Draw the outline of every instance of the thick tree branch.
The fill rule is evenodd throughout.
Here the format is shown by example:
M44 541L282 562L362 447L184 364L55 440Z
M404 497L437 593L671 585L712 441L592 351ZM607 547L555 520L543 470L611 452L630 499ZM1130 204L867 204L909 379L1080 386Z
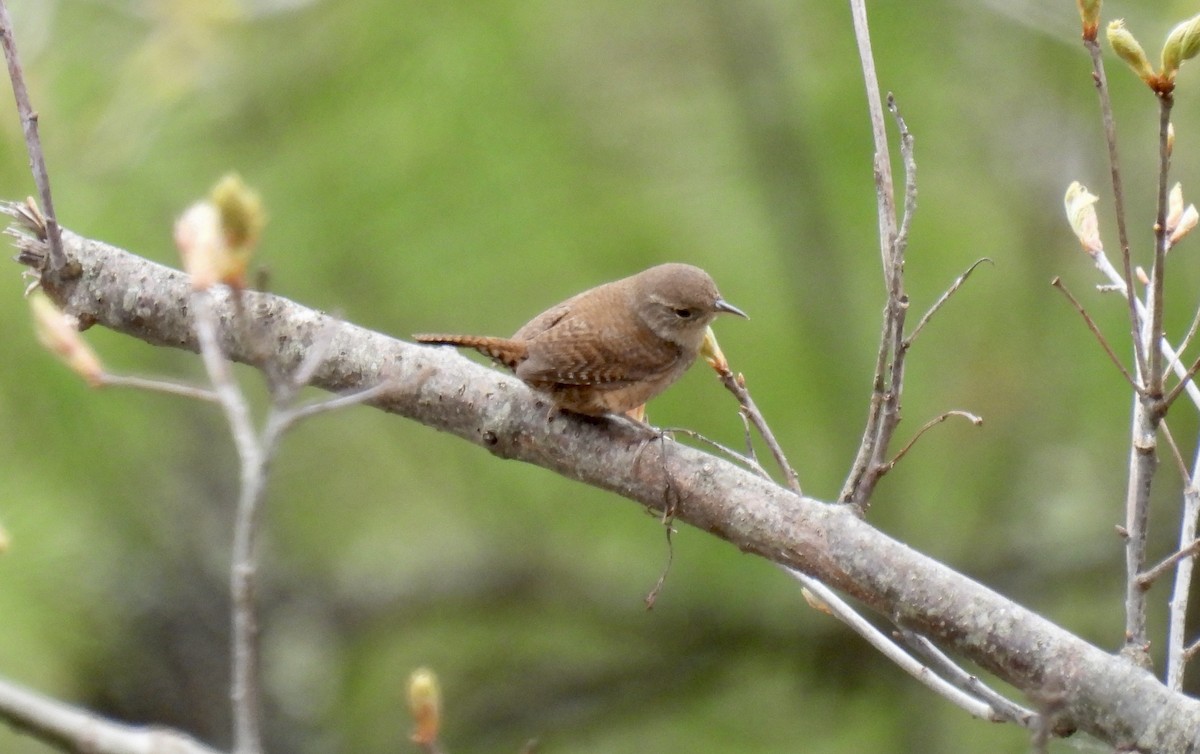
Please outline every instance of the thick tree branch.
M854 514L853 509L799 496L730 463L670 441L647 443L637 431L615 423L588 423L564 416L547 422L544 403L516 379L477 364L452 352L413 345L346 323L274 295L245 293L245 309L259 327L231 328L232 302L218 292L213 298L223 350L236 361L260 361L263 341L276 347L261 366L278 374L294 371L314 341L329 336L328 356L313 370L312 385L339 393L370 387L387 378L393 387L370 403L472 442L503 458L521 460L623 496L656 510L673 501L678 519L726 540L742 550L805 573L862 602L898 625L918 632L985 668L1032 697L1062 699L1058 731L1077 727L1117 747L1166 752L1187 752L1200 737L1200 702L1171 692L1147 672L1093 646L970 579L882 534ZM69 313L152 343L196 350L197 340L188 311L190 292L186 275L64 230L64 249L83 271L77 279L45 285L47 294ZM45 242L26 236L17 240L24 260L46 254Z

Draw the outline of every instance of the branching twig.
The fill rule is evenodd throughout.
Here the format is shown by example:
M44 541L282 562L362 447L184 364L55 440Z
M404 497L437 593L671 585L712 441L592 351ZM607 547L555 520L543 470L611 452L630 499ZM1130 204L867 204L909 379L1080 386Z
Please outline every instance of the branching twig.
M1092 258L1097 269L1112 282L1112 286L1102 286L1102 290L1115 290L1123 296L1127 296L1126 284L1120 273L1111 263L1103 251L1098 251ZM1187 371L1183 364L1179 361L1179 353L1164 337L1160 343L1163 353L1175 374L1181 378ZM1185 384L1185 389L1195 406L1200 410L1200 389L1193 380L1187 380ZM1134 332L1140 332L1140 322L1146 317L1146 309L1140 299L1134 298L1133 305L1138 324L1135 328Z
M0 44L2 44L19 115L21 120L31 167L44 215L49 251L49 269L56 272L65 268L66 258L62 246L61 234L54 209L43 151L38 132L38 114L33 110L25 83L22 68L16 48L11 21L5 0L0 0Z
M944 291L920 319L912 331L906 338L904 342L906 348L910 347L930 320L962 286L973 272L984 262L993 263L990 258L984 257L975 261L962 273L956 278L948 289Z
M906 233L916 204L915 162L912 137L899 113L893 97L889 94L888 105L900 132L900 147L906 171L905 192L905 219L897 229L894 214L894 199L879 202L881 229L886 225L892 234L886 238L890 252L884 255L888 298L884 309L883 322L867 419L858 451L838 500L854 504L860 513L865 513L878 480L890 469L885 457L899 421L908 343L903 334L908 303L903 284L904 255L907 245ZM875 79L869 41L860 39L859 44L870 103L878 97L878 88L872 88ZM881 110L872 106L873 131L876 135L876 157L887 154L886 133L883 127ZM852 0L856 35L868 35L864 7L860 8L861 0ZM888 190L892 189L890 169L885 178L876 172L877 195L883 190L885 179ZM882 216L886 211L892 213L887 224ZM858 18L860 11L863 15L861 25ZM873 123L877 114L880 123Z
M234 754L257 754L262 751L261 730L261 689L257 640L258 630L255 594L257 583L256 579L258 524L265 487L266 458L255 436L249 408L233 376L220 344L209 291L198 291L192 297L194 321L202 359L226 415L238 454L240 466L240 490L235 516L233 547L231 557L232 631L232 671L231 696L234 726Z
M988 704L999 719L1014 723L1026 728L1033 728L1036 723L1037 713L1014 702L993 689L974 675L967 672L925 637L905 628L898 628L897 632L906 644L923 656L932 670L940 674L956 687Z
M1141 394L1141 388L1129 373L1119 359L1096 324L1079 301L1062 282L1061 278L1057 276L1051 281L1051 285L1060 291L1083 318L1088 328L1096 338L1105 352L1127 382L1135 391Z
M784 570L803 585L819 602L822 607L865 639L882 654L930 689L976 718L998 721L1003 719L993 707L950 683L902 649L882 632L856 612L835 593L823 584L800 572L785 568Z

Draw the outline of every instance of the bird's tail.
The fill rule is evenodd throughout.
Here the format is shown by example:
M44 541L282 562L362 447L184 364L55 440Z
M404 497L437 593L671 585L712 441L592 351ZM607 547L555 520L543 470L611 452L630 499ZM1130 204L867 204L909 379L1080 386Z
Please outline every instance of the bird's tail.
M414 334L414 339L419 342L432 345L448 345L472 348L514 371L527 356L526 344L520 341L497 337L447 334Z

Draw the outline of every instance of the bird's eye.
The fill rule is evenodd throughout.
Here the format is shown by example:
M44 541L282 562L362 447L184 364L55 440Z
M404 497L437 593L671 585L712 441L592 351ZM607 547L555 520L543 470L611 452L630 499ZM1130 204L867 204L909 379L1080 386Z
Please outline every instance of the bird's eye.
M682 319L690 319L693 315L693 310L686 308L677 308L673 310L676 316Z

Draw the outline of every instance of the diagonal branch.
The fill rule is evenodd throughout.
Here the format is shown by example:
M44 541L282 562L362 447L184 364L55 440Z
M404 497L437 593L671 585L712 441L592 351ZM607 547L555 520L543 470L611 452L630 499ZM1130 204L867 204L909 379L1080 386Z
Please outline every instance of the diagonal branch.
M455 354L409 344L345 322L334 326L328 357L313 371L312 386L344 394L390 380L393 387L370 404L463 438L502 458L517 459L628 498L654 510L662 508L664 489L677 493L677 520L726 540L743 551L808 574L904 627L920 633L1030 695L1048 688L1062 691L1062 718L1110 744L1167 752L1184 752L1200 735L1200 702L1171 692L1150 674L1086 642L972 580L890 538L855 516L852 509L799 496L728 462L668 440L642 448L637 431L615 423L589 423L565 416L548 422L536 396L517 380ZM43 281L47 294L68 313L155 344L197 350L197 336L187 311L191 285L183 274L64 230L64 249L80 266L82 275L69 281ZM293 371L331 318L278 296L247 292L244 310L259 323L273 349L261 367L282 375ZM217 334L225 354L236 361L260 359L260 332L252 344L241 328L224 328ZM27 236L18 241L27 260L47 254L43 241ZM216 301L219 322L233 310L227 301ZM635 464L638 453L655 457Z
M919 320L917 324L904 341L905 348L910 348L923 329L931 319L965 283L969 277L979 266L985 262L993 264L991 258L983 257L974 262L962 273L949 286Z
M1051 285L1061 291L1066 298L1081 316L1088 328L1097 339L1102 348L1127 382L1137 393L1141 394L1142 390L1121 362L1094 321L1083 306L1064 284L1060 277L1056 277L1051 281Z

